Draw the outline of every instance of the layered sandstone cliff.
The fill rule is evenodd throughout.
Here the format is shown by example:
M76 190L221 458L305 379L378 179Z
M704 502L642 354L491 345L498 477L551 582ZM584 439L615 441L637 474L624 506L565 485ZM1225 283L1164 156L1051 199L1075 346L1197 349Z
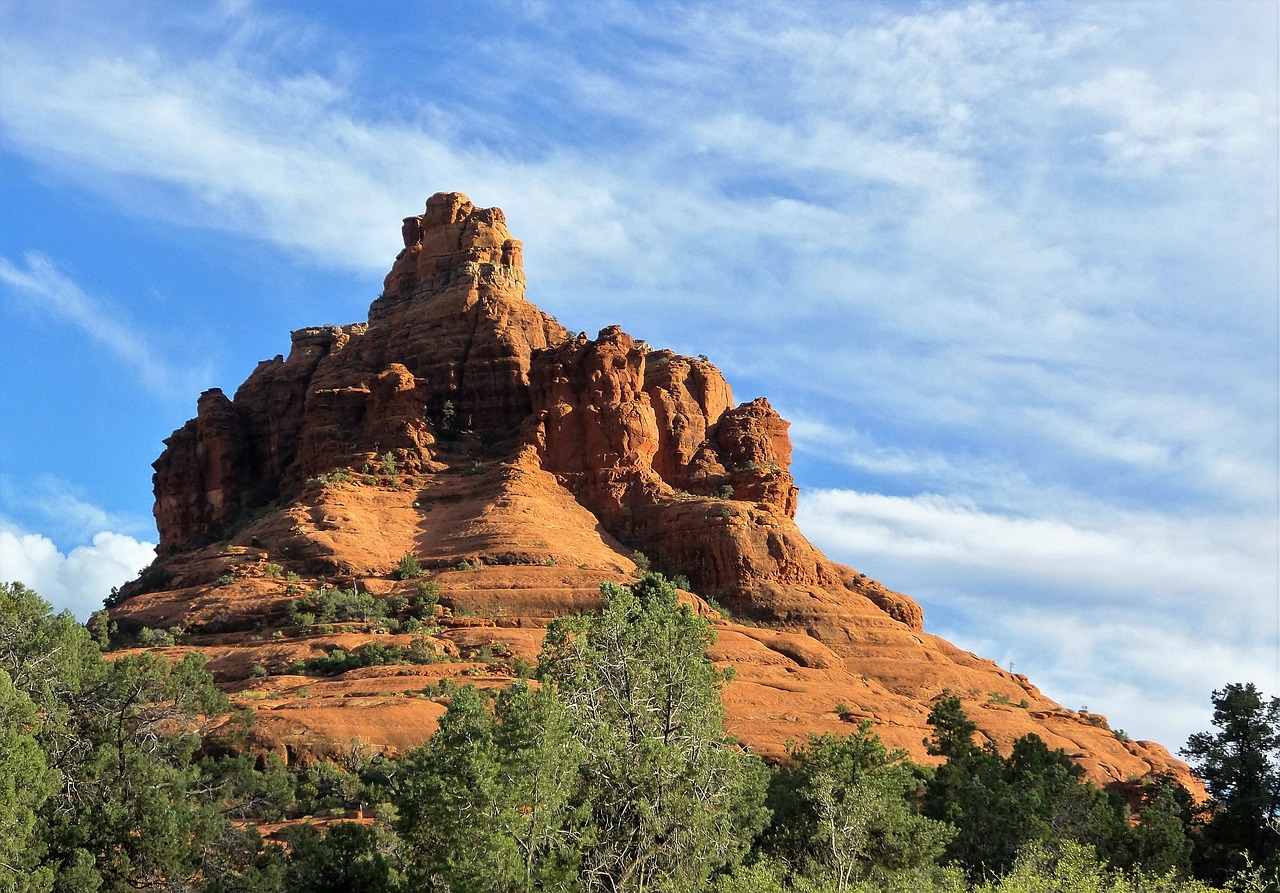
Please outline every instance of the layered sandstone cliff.
M216 389L200 396L196 418L173 433L154 468L161 558L142 580L125 588L112 614L124 629L181 627L182 647L204 649L220 682L259 714L258 743L295 757L340 749L353 739L389 751L405 750L429 735L443 707L432 686L444 677L500 686L539 651L543 629L552 618L598 605L598 583L631 580L640 551L658 568L688 580L689 599L718 625L712 657L738 670L725 695L730 728L759 751L778 757L786 740L871 718L884 740L924 760L925 717L937 697L958 693L985 736L1001 745L1031 731L1073 754L1098 781L1129 782L1155 772L1193 783L1185 767L1159 746L1114 735L1101 717L1070 712L1044 697L1030 682L925 632L916 602L824 557L798 530L788 425L763 398L736 405L729 385L711 363L649 348L616 327L574 336L526 300L520 243L510 237L501 210L477 208L459 193L433 195L423 215L404 221L404 243L365 324L295 331L289 355L261 363L231 399ZM286 613L290 601L317 585L348 586L398 606L418 585L393 573L405 553L419 558L442 595L425 637L441 661L402 667L370 666L323 678L300 675L299 668L336 648L354 652L371 642L409 647L417 637L393 623L299 624Z

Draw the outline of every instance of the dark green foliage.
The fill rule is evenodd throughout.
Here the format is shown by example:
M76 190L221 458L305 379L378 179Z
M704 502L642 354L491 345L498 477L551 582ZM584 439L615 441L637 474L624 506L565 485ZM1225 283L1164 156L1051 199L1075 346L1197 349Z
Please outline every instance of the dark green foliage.
M183 631L176 627L166 630L155 629L144 626L138 630L134 637L136 644L142 647L163 647L176 645L183 635Z
M1050 752L1038 737L1021 738L1008 760L992 746L978 747L971 738L977 727L965 715L958 698L951 696L938 701L928 719L935 730L928 743L929 753L947 758L928 784L924 807L926 814L955 826L959 830L947 853L973 877L996 876L1010 870L1021 848L1033 841L1051 836L1055 831L1068 834L1075 830L1073 817L1080 805L1071 794L1079 785L1080 770L1061 752Z
M555 683L572 716L577 734L592 757L583 767L584 801L591 805L591 834L583 854L583 877L587 890L696 890L714 870L735 866L768 817L762 803L767 775L759 760L725 737L719 687L729 678L703 656L714 637L712 626L679 601L675 588L658 574L647 574L631 587L602 584L603 607L600 615L555 621L548 631L539 667L542 678Z
M446 889L459 892L497 890L575 890L582 837L581 806L575 805L579 769L586 753L573 734L567 711L550 687L535 689L519 684L505 691L494 704L471 687L456 692L434 738L408 758L403 783L394 800L400 816L397 825L406 847L409 878L414 889Z
M7 685L0 695L14 721L12 746L1 751L6 770L22 774L14 817L5 824L28 838L19 858L39 858L39 867L23 874L29 889L118 891L162 880L172 885L196 879L223 828L221 817L211 804L190 798L199 773L192 760L207 721L226 713L226 699L213 687L200 656L192 653L174 664L154 653L124 656L112 662L103 661L89 632L66 613L52 616L48 604L20 584L1 584L0 589L0 668Z
M110 621L108 613L105 609L93 612L86 626L94 641L101 651L107 651L111 645L112 639L118 634L118 627L114 622Z
M644 577L650 570L650 560L643 551L636 550L632 552L631 557L635 566L634 575L638 578Z
M33 893L49 890L53 881L52 868L41 864L45 849L39 823L42 807L61 788L61 774L49 765L47 754L33 734L38 728L39 718L35 705L25 693L14 688L8 672L0 670L0 838L0 889Z
M793 763L776 771L771 779L767 804L773 814L771 825L762 838L759 848L808 878L826 878L840 890L857 881L885 882L905 874L915 878L930 876L955 831L946 824L923 817L910 806L922 787L921 769L907 762L905 751L887 751L866 720L854 735L810 735L803 744L792 743L788 751Z
M416 595L410 604L411 616L420 619L429 619L434 616L435 608L439 602L440 590L439 584L433 581L422 581L417 584Z
M322 657L308 660L300 666L290 665L289 671L299 670L308 675L333 676L361 667L404 664L430 664L443 660L444 656L425 638L417 637L406 647L392 644L387 645L377 642L370 643L357 651L349 652L342 649L334 649Z
M1193 839L1189 832L1193 807L1191 796L1184 788L1172 782L1150 779L1144 783L1141 793L1140 822L1135 826L1126 825L1116 840L1112 858L1113 863L1157 874L1163 874L1172 871L1181 876L1189 875L1192 867Z
M396 801L412 889L465 891L526 890L686 891L699 889L713 870L735 866L766 819L762 805L765 772L759 761L724 736L718 688L725 678L702 654L711 640L711 627L678 602L673 586L652 574L632 587L602 586L604 606L599 615L557 621L549 631L540 663L542 686L514 685L494 701L467 688L454 694L436 736L409 759Z
M284 893L387 893L397 889L391 865L379 848L378 831L374 828L350 822L342 822L329 826L323 834L308 826L293 829L286 838L290 848L289 872L283 887Z
M938 701L928 719L935 731L927 743L930 753L947 758L926 785L925 814L953 825L958 831L947 853L973 877L1000 876L1012 868L1020 852L1035 842L1071 840L1094 847L1107 861L1119 866L1139 864L1161 872L1186 866L1186 840L1168 826L1177 809L1166 800L1156 800L1149 822L1133 826L1120 798L1109 796L1083 778L1083 771L1063 750L1052 750L1034 733L1016 740L1008 758L990 744L980 747L973 743L974 724L965 716L958 697L950 696Z
M1009 871L998 879L974 888L974 893L1216 893L1198 882L1171 874L1138 870L1120 871L1110 866L1089 847L1070 840L1034 842L1022 851Z
M441 440L448 441L456 440L460 431L457 410L452 400L445 400L439 412L434 421L434 425Z
M186 888L199 890L203 893L280 893L288 870L287 857L278 844L265 845L260 835L254 828L222 824L219 832L207 845L203 861L202 884Z
M288 619L295 625L309 625L313 623L328 623L357 621L366 623L383 618L387 613L386 603L369 593L351 589L342 589L331 587L325 587L312 591L302 598L291 600L287 607Z
M1133 824L1121 802L1083 781L1078 766L1033 735L1017 740L1008 755L973 742L975 728L956 697L935 704L929 750L946 761L933 771L883 747L866 722L850 736L809 736L772 775L723 732L720 689L729 678L704 657L715 631L678 600L674 585L650 573L630 587L604 585L599 614L557 621L548 631L536 681L516 683L503 692L458 689L446 680L422 690L450 700L436 736L404 760L368 758L356 741L337 760L287 768L274 756L233 755L247 740L247 725L236 719L209 737L228 709L195 653L173 663L160 651L103 660L99 649L112 633L105 615L83 627L18 584L0 585L0 893L117 893L148 889L189 893L320 893L351 889L376 893L514 893L520 891L699 893L1212 893L1184 876L1190 848L1188 794L1153 781L1142 792L1141 821ZM1188 746L1216 800L1201 818L1201 863L1237 891L1275 891L1274 838L1279 703L1242 684L1215 693L1215 732L1193 736ZM320 589L299 600L292 615L334 622L385 619L388 604L353 590ZM374 642L354 653L335 651L310 666L316 671L441 659L425 636L406 647ZM264 843L246 822L351 815L360 806L376 820L290 830L287 847ZM424 581L416 598L393 606L406 623L432 615L439 590ZM497 643L474 658L497 662L511 653Z
M249 754L237 756L228 756L217 759L206 758L200 762L201 782L208 797L227 817L239 820L256 819L276 822L287 814L295 802L294 779L278 756L273 754L259 761Z
M360 776L330 762L316 762L302 769L295 778L296 813L309 816L334 811L344 811L359 804L364 788Z
M1253 684L1229 684L1212 694L1213 722L1218 731L1193 734L1182 751L1204 780L1213 802L1198 816L1203 846L1197 866L1202 875L1217 883L1249 864L1280 873L1280 698L1265 698Z
M424 576L425 572L419 560L412 553L406 552L399 561L396 571L394 575L397 579L404 580L416 579Z

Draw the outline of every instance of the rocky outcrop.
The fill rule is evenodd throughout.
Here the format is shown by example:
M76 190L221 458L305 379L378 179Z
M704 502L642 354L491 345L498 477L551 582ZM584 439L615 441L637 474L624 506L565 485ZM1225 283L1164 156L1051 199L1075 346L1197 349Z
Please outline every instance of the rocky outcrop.
M1185 767L1158 746L1112 735L1101 718L1064 711L1023 678L926 633L915 601L821 555L794 523L797 502L787 424L763 397L736 405L729 384L711 362L651 348L616 327L574 336L526 300L520 249L499 209L478 209L461 193L432 195L423 214L403 221L404 244L365 323L294 331L289 354L261 363L231 398L214 389L200 396L196 417L172 434L155 466L156 513L162 552L156 568L122 591L112 615L122 629L181 627L208 657L220 683L260 716L258 745L291 758L341 751L354 737L386 751L402 751L427 735L444 706L420 694L445 677L498 687L510 681L518 660L534 660L551 618L597 606L599 582L628 582L643 560L684 581L689 602L718 625L712 658L738 671L725 695L729 727L758 751L780 757L785 740L871 718L885 742L928 762L922 744L930 705L946 693L958 694L985 737L1001 746L1030 731L1071 752L1098 781L1127 782L1155 772L1195 785ZM410 647L413 635L360 623L287 626L289 599L320 583L356 588L402 606L418 585L393 573L405 552L425 565L442 594L428 645L454 661L407 668L365 667L324 681L296 675L293 668L333 648L355 649L370 641Z
M404 245L365 324L308 328L293 333L290 355L261 363L230 401L216 391L202 397L196 418L166 441L166 451L155 464L156 517L162 554L212 536L303 484L307 479L342 467L362 468L389 453L398 468L412 472L431 466L431 443L460 429L514 431L531 411L527 378L533 352L566 340L565 329L525 299L520 244L509 236L500 209L476 209L464 195L451 193L432 196L423 215L404 220Z

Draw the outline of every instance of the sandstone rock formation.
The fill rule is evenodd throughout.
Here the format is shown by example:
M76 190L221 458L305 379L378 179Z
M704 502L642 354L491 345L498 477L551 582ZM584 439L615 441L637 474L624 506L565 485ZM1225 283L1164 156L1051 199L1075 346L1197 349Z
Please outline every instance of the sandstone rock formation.
M442 709L437 683L444 678L500 686L536 655L550 619L597 606L600 581L627 582L641 557L686 582L689 600L718 625L712 658L738 670L725 695L729 728L766 756L782 756L786 740L871 719L882 738L924 760L925 718L937 698L958 693L983 734L1001 746L1030 731L1071 753L1100 782L1130 782L1154 772L1195 786L1186 768L1158 745L1121 739L1097 716L1069 712L1045 697L1027 680L925 632L916 602L824 557L798 530L788 425L763 398L737 405L722 374L709 362L651 349L616 327L575 337L526 300L520 243L510 237L501 210L476 208L463 194L432 195L423 215L404 220L404 244L364 324L295 331L289 356L262 362L231 399L216 389L200 396L196 417L169 437L154 476L161 556L140 580L123 589L111 613L123 629L180 627L180 648L202 648L221 684L258 713L257 744L299 759L339 751L354 739L386 751L403 751L429 736ZM412 633L396 622L298 623L289 603L317 585L336 585L371 594L401 613L419 583L396 578L397 562L408 553L421 561L441 595L436 614ZM364 667L322 678L299 675L306 663L339 648L351 653L371 643L431 649L440 662Z

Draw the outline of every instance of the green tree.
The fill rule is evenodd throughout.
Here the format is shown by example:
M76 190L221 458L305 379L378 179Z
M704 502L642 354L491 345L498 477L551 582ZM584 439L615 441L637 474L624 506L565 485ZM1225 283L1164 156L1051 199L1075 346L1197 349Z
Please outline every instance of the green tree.
M991 743L980 747L971 740L976 727L967 717L957 696L950 696L937 701L928 719L934 731L926 743L929 753L947 758L926 785L924 813L955 826L957 833L948 849L948 857L963 865L971 878L1003 874L1012 867L1021 849L1033 841L1072 840L1102 848L1109 856L1122 851L1127 832L1123 805L1083 779L1083 770L1061 749L1051 749L1034 733L1015 740L1010 756L1004 757Z
M340 822L329 826L323 834L308 825L295 828L287 836L290 852L289 867L282 886L283 893L388 893L395 889L396 876L388 860L380 850L377 829L352 822Z
M199 771L192 759L209 724L225 713L227 701L213 686L199 655L191 654L174 663L159 654L131 655L105 662L89 632L68 613L53 614L49 605L20 583L0 584L0 701L4 702L0 732L12 746L0 748L0 774L22 778L12 822L0 834L23 828L30 844L19 859L40 858L40 868L28 873L28 879L51 876L54 892L125 891L153 885L181 891L209 875L210 861L227 822L215 808L192 794Z
M1196 881L1180 877L1174 873L1153 873L1138 869L1123 871L1113 869L1088 846L1069 840L1050 842L1035 842L1024 848L1009 871L1000 878L973 888L973 893L1223 893Z
M789 746L790 764L774 772L767 801L773 819L761 842L761 849L797 868L803 876L828 879L835 890L846 891L857 881L883 882L906 873L918 878L932 874L955 830L943 823L920 816L907 804L920 791L923 770L907 762L905 751L887 751L867 721L852 736L809 735L804 743Z
M1213 724L1219 731L1194 733L1182 751L1204 781L1213 801L1201 816L1202 845L1197 868L1209 879L1219 883L1249 864L1272 870L1280 869L1280 698L1265 698L1253 684L1229 684L1211 695L1214 707Z
M730 679L704 656L715 635L710 624L679 601L675 587L658 574L649 573L629 587L602 584L602 609L598 615L557 620L548 630L539 664L540 676L556 685L573 719L575 731L592 758L583 764L584 802L590 806L590 834L585 839L582 876L589 891L685 891L699 889L713 871L737 864L768 816L762 804L767 775L760 761L724 735L720 687Z
M435 735L408 758L395 802L399 815L396 826L405 842L409 876L416 889L468 892L575 889L582 824L574 801L584 750L575 737L568 713L552 688L517 683L501 694L491 710L489 699L470 686L455 693Z
M83 860L82 852L90 855L104 891L127 890L145 884L190 882L201 874L206 842L218 835L223 818L212 805L195 802L190 793L199 773L193 761L207 717L225 714L226 699L212 687L201 655L191 653L174 665L159 654L130 655L107 664L104 679L83 693L71 715L65 739L83 752L85 758L65 774L68 781L47 823L52 857L71 863ZM77 886L61 879L55 890L77 890Z
M1122 822L1121 831L1111 856L1112 862L1118 865L1159 875L1173 873L1181 877L1190 876L1192 867L1193 839L1190 833L1193 801L1186 789L1170 780L1149 779L1144 781L1138 793L1140 804L1138 808L1139 822Z
M15 688L7 672L0 670L0 891L16 893L43 893L51 888L53 880L52 868L40 865L45 849L38 825L39 810L61 786L61 775L47 765L45 752L31 732L38 722L38 714L29 697Z

